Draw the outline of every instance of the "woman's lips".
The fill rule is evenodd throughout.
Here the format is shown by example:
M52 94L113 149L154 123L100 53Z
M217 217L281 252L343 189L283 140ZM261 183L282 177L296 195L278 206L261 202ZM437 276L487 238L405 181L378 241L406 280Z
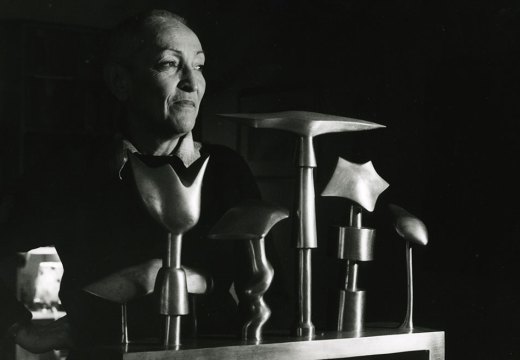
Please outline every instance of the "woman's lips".
M190 100L176 100L178 101L174 101L174 105L180 107L191 107L195 108L196 106L195 102Z

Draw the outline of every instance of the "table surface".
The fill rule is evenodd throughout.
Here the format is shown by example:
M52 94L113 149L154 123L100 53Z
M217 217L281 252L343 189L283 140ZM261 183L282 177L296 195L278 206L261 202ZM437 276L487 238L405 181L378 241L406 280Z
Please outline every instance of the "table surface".
M185 340L178 349L169 349L158 344L132 343L126 346L100 348L105 358L108 354L110 359L132 360L199 359L217 360L222 359L271 360L275 359L286 360L299 359L304 360L333 359L372 355L390 354L394 353L418 351L427 351L431 360L445 360L444 332L422 328L417 328L412 331L405 331L397 328L383 327L372 327L358 333L350 332L327 332L319 333L311 340L297 337L266 335L264 340L260 342L238 340L231 337L206 337L193 340Z

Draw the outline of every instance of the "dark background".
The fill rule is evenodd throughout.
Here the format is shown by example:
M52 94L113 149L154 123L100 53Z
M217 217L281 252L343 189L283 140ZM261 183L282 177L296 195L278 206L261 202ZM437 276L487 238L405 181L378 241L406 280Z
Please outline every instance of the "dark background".
M365 214L366 224L379 230L375 262L363 265L363 281L370 297L367 315L369 321L402 321L405 303L404 245L392 229L386 203L394 202L421 218L429 228L430 245L415 250L416 325L446 330L447 358L520 359L520 344L517 262L520 254L516 183L520 103L520 4L515 1L468 0L438 1L401 0L243 1L18 1L1 0L0 9L2 20L0 98L0 186L4 192L18 175L56 144L73 143L84 133L99 134L108 132L117 113L99 77L99 42L105 30L126 16L155 5L183 14L200 37L207 54L206 78L208 86L196 133L199 139L224 144L239 150L250 163L267 199L287 204L291 202L293 156L291 135L243 130L219 118L214 114L244 111L308 110L369 120L388 126L384 129L365 133L323 135L315 140L319 166L315 174L318 195L329 180L338 156L358 163L371 160L379 173L391 186L380 198L374 214ZM335 293L334 260L327 255L329 228L346 218L347 204L340 199L317 199L320 245L315 258L316 277L326 276L328 281L315 281L315 310L317 327L327 328L333 315L329 293ZM80 61L71 71L80 80L72 87L76 93L46 79L43 84L31 85L31 72L43 63L46 70ZM22 41L28 27L58 26L60 35L50 35L51 50L42 48L40 42ZM291 250L284 244L278 246L285 266L277 272L291 290ZM28 126L20 130L19 121L30 122L42 115L33 108L55 115L43 118L46 136L31 134ZM59 112L40 95L61 100ZM78 41L78 31L87 34ZM289 227L283 224L280 235Z

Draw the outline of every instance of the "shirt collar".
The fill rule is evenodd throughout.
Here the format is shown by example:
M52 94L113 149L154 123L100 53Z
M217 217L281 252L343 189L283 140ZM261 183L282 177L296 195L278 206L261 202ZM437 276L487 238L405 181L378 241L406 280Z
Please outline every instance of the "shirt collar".
M193 163L200 158L201 143L193 141L192 132L188 132L187 134L180 138L178 144L169 156L176 156L182 161L185 167L189 167ZM139 153L136 147L128 140L118 135L117 144L117 150L115 156L115 165L120 179L122 179L122 171L128 160L128 152L133 153Z

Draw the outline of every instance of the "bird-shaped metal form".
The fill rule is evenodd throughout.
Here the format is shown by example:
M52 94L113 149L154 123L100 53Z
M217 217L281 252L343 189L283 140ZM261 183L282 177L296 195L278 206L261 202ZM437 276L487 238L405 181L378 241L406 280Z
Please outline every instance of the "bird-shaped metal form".
M265 248L265 237L274 225L290 215L287 209L262 201L247 201L228 210L209 232L209 238L219 240L242 240L247 242L250 267L252 275L251 279L239 293L240 307L248 313L242 326L241 334L243 340L261 341L263 327L272 313L263 298L272 281L274 270L266 257Z
M397 232L406 242L407 283L407 308L405 318L400 327L403 329L411 331L413 328L413 279L412 244L426 246L428 242L428 233L425 224L419 219L401 207L394 204L388 204L394 220L394 225Z
M359 289L357 284L358 272L358 261L372 261L375 236L375 229L362 227L362 209L372 212L375 208L376 202L379 196L389 185L386 181L379 176L373 166L372 162L361 164L352 163L340 157L333 175L321 195L346 198L352 202L350 207L349 226L339 226L338 233L338 259L346 259L344 286L339 292L337 331L360 331L364 323L365 301L365 291Z
M165 316L165 320L163 344L167 346L180 346L180 316L189 314L188 292L186 274L181 264L182 235L197 223L200 215L202 181L208 162L208 158L201 158L191 165L191 174L197 175L190 179L180 179L169 163L158 167L150 167L145 164L134 154L129 154L129 160L131 164L136 185L141 198L150 215L168 230L169 234L163 264L157 275L154 292L158 298L160 314Z
M315 197L313 170L317 165L313 143L313 138L322 134L344 132L360 131L384 128L382 125L362 120L320 113L303 111L284 111L273 113L249 113L219 114L219 116L229 119L241 124L255 128L266 128L282 130L291 132L299 136L298 161L297 165L299 169L299 188L297 208L294 212L297 223L296 246L298 250L298 321L295 332L297 336L309 338L313 337L315 333L311 312L312 305L311 292L312 265L311 256L311 249L317 248Z

